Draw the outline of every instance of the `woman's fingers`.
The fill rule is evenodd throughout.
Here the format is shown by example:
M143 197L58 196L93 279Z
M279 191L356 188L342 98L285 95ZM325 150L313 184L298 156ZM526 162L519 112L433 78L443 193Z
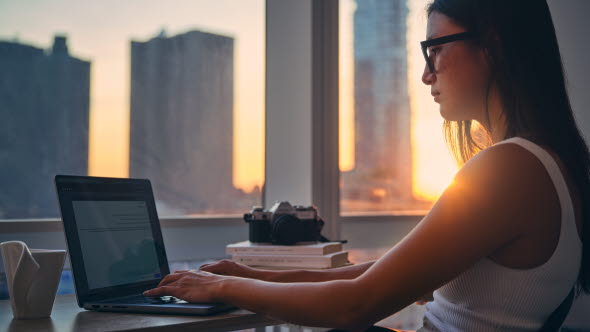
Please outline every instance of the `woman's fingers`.
M229 270L227 266L224 266L218 263L213 263L215 264L210 264L205 266L201 266L199 269L201 271L218 274L225 275L223 274L228 274Z
M180 288L169 286L163 286L148 290L143 293L144 296L155 297L160 296L173 296L178 297Z
M233 275L237 272L236 269L237 264L231 260L225 259L220 261L200 266L199 270L217 274L226 275Z
M194 272L198 270L193 269L189 269L191 270L177 270L173 272L176 273L181 273Z
M221 277L207 272L194 270L184 273L177 273L168 275L162 280L157 288L151 289L144 292L144 296L154 297L158 297L170 295L189 302L211 302L211 293L217 281Z
M170 274L166 276L162 279L158 285L158 287L164 286L176 281L183 277L184 277L184 273L173 273L175 274Z
M214 273L218 270L215 265L213 265L209 264L209 265L199 267L199 270L202 271L210 272Z

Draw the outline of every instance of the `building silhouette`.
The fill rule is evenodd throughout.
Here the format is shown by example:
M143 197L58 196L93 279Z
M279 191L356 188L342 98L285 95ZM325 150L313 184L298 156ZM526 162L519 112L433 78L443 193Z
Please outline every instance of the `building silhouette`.
M413 200L412 193L411 120L407 79L407 52L406 41L408 8L405 0L357 0L354 15L354 57L355 169L343 175L343 198L354 201L372 201L387 209L393 208L395 204L407 204Z
M56 35L52 49L46 50L16 42L0 41L0 163L2 167L0 174L0 218L24 218L57 217L59 213L56 196L53 186L53 179L56 174L67 174L86 175L88 170L88 138L89 114L90 63L71 56L68 51L66 37Z
M131 177L149 178L152 182L160 214L183 214L221 212L231 210L237 190L232 185L233 162L234 52L234 39L229 37L198 31L192 31L167 38L163 32L146 42L131 41L131 108L129 173ZM242 211L249 206L241 206Z

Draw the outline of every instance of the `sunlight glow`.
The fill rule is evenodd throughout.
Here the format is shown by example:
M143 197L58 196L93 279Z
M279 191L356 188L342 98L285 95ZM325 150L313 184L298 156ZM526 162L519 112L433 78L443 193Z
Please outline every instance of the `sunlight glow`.
M91 69L90 131L89 144L89 175L123 177L128 176L129 137L130 40L146 40L156 35L164 27L170 36L193 29L222 33L235 37L235 76L234 147L234 165L233 182L236 187L249 191L264 182L264 108L265 24L264 1L198 0L176 0L173 5L155 0L144 0L139 11L136 2L125 2L106 0L92 4L85 2L65 0L21 2L8 2L0 4L0 38L7 40L17 39L23 43L49 49L54 33L66 33L72 55L92 62ZM425 38L426 20L424 8L429 0L409 0L410 13L408 20L408 75L412 114L413 191L415 196L435 200L450 182L457 168L446 147L442 132L442 119L427 87L420 81L424 65L418 42ZM352 16L355 7L354 0L341 0L340 32L341 62L340 79L341 90L340 108L340 169L344 171L354 169L354 71L352 55ZM109 17L109 24L104 24L103 17Z
M412 116L412 123L413 193L415 197L432 201L437 199L450 182L457 169L456 165L445 144L442 128L443 120L439 113L439 108L430 95L430 88L422 83L421 78L425 65L419 42L426 38L426 24L427 20L425 10L428 0L413 0L408 2L409 9L407 46L408 50L408 83ZM340 1L340 97L340 171L346 171L354 168L354 72L352 23L355 6L354 0Z

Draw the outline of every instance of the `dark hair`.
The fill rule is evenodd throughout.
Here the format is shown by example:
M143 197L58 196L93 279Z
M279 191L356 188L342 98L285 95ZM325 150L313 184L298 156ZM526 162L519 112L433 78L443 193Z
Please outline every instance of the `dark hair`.
M564 163L580 194L582 209L583 240L584 245L580 272L577 285L578 292L590 293L590 204L586 204L590 196L590 155L586 144L575 122L566 87L562 62L554 27L546 0L435 0L426 7L428 15L435 11L445 15L459 25L477 34L477 45L487 51L493 76L491 80L497 85L507 123L507 131L504 139L517 136L525 137L554 151ZM464 163L484 147L475 142L471 133L472 121L444 121L445 138L459 164Z

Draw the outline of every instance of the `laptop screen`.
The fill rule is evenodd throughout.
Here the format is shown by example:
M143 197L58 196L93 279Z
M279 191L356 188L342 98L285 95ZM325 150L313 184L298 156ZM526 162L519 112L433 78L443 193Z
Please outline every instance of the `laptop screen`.
M90 289L102 288L156 279L162 276L160 269L146 201L125 201L77 200L72 203L84 262L93 262L85 265L85 271Z
M77 293L82 296L115 291L132 288L143 289L154 285L169 272L151 186L149 180L133 179L115 179L90 177L56 176L56 184Z

